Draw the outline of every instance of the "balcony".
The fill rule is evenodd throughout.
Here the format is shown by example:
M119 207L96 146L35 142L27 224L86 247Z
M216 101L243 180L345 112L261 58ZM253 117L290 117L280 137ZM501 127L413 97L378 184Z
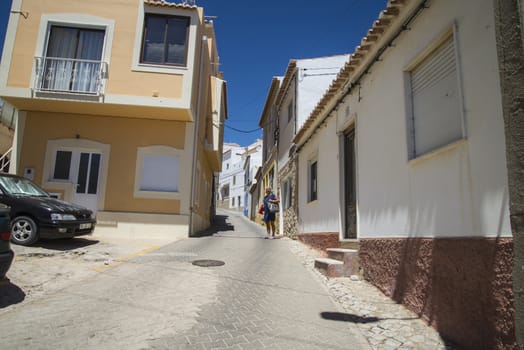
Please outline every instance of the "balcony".
M108 64L102 61L78 59L43 57L35 57L36 72L34 86L34 92L36 97L50 97L70 99L72 96L76 99L81 96L97 98L104 95L105 91L106 82L108 75Z

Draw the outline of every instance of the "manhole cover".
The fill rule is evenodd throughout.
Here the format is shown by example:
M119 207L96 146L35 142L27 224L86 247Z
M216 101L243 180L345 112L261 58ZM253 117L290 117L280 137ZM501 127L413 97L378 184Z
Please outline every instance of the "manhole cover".
M202 267L206 267L221 266L225 264L225 262L218 260L213 260L206 259L202 260L196 260L192 262L192 264L198 266Z

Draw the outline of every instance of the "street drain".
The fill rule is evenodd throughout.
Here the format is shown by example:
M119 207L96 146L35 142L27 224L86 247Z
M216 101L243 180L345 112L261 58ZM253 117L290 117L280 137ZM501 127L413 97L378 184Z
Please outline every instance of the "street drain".
M202 260L196 260L192 262L193 265L203 267L208 267L221 266L225 264L225 262L218 260L214 260L204 259Z

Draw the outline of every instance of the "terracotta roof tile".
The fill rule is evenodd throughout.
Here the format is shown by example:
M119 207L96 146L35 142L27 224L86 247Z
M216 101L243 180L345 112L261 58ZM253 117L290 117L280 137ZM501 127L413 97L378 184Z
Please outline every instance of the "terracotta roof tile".
M387 30L395 19L401 12L403 7L412 0L389 0L384 10L379 15L378 19L375 21L365 37L361 39L361 44L356 47L354 52L346 63L330 86L315 107L301 129L296 134L293 141L296 143L300 140L323 114L323 112L330 113L330 111L324 111L326 107L342 88L343 88L351 81L353 72L357 70L363 63L370 52L377 44L387 31Z
M195 9L199 7L195 5L189 5L189 4L182 1L182 2L178 3L165 1L166 0L144 0L144 4L152 6L163 7L186 8L184 9Z

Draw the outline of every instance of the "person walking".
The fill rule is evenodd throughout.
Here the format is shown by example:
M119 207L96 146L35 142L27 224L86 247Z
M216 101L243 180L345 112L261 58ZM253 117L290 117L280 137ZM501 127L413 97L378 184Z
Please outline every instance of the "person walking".
M273 239L275 236L275 227L276 213L269 210L270 203L278 204L279 200L272 191L271 187L267 187L265 191L265 196L263 200L264 211L264 215L263 220L266 226L267 236L264 238L269 239Z

